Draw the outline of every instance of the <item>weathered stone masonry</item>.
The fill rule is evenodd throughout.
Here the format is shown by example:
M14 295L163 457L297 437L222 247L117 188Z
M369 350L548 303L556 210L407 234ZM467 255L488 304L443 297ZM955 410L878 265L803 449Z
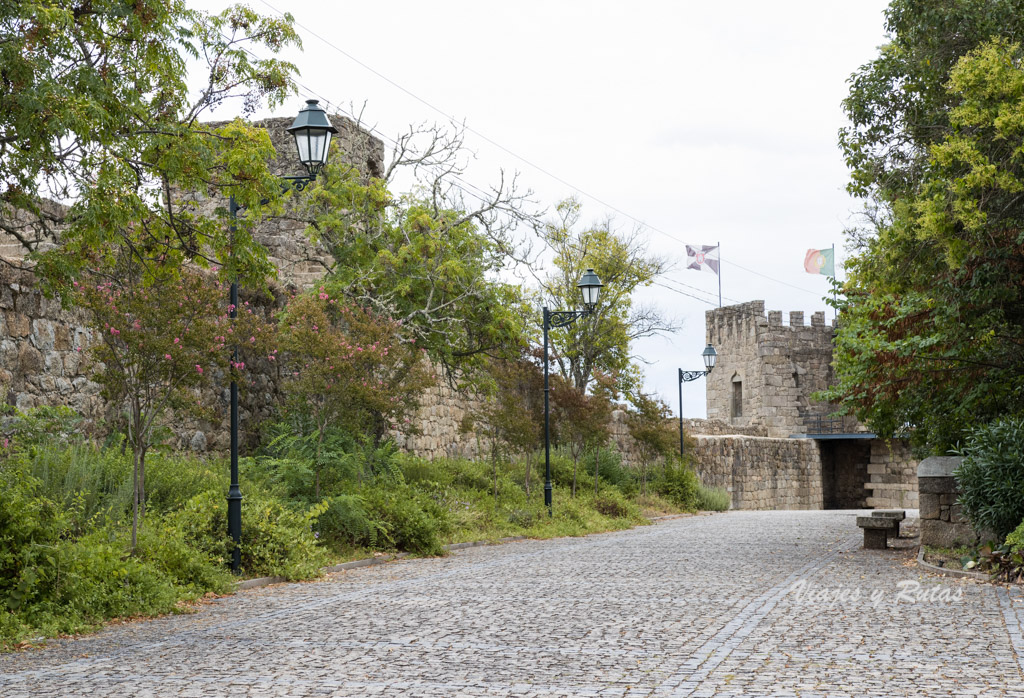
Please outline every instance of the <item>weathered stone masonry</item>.
M717 348L719 361L707 380L707 422L691 424L693 433L716 434L716 438L698 436L697 467L705 482L726 487L732 493L734 508L915 508L918 504L916 464L906 443L872 438L864 426L849 418L833 420L826 418L835 408L815 401L812 394L828 387L833 381L831 362L834 328L825 322L823 311L812 314L810 326L804 324L804 312L789 312L789 325L783 325L781 311L766 312L763 300L708 311L706 315L706 340ZM769 439L750 438L751 429Z
M802 440L744 436L714 436L696 435L695 457L698 464L698 472L704 484L723 488L731 492L733 509L822 509L823 505L821 459L817 443L811 440Z
M70 406L88 419L96 419L102 416L104 407L99 394L99 386L86 378L83 360L90 334L81 315L63 310L58 300L46 298L40 291L34 273L0 265L0 389L6 390L6 401L23 410L43 405L61 404Z
M828 406L817 403L810 396L815 392L827 388L832 379L831 365L833 328L825 323L823 312L813 313L810 326L804 325L804 313L795 311L789 314L790 325L783 325L781 311L765 313L763 300L711 310L706 313L706 341L715 346L719 357L716 367L707 378L707 414L709 420L719 420L738 427L760 426L765 428L768 436L783 438L807 432L807 421L811 417L829 412Z

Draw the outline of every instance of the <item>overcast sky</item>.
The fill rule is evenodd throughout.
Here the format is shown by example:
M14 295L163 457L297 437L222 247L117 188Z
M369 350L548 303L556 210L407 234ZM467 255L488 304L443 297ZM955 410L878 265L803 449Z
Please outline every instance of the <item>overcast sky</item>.
M295 114L307 96L320 96L337 106L365 105L362 120L390 138L417 122L445 121L440 111L468 125L467 144L477 155L465 179L480 186L497 181L499 170L521 171L521 180L546 207L574 194L582 200L585 223L613 216L624 231L643 222L651 250L677 262L665 281L641 294L682 322L682 329L669 337L638 342L633 351L645 360L646 385L678 410L677 368L698 369L705 342L704 312L717 304L718 282L713 272L686 270L684 244L721 244L723 303L763 299L769 309L813 311L825 309L826 279L803 271L806 249L835 246L842 260L842 233L861 206L844 192L848 174L836 143L849 74L874 57L883 39L883 0L736 0L732 2L519 0L513 3L443 0L352 2L250 0L254 9L268 15L279 9L294 14L304 48L288 57L299 66L303 94L276 116ZM705 416L703 380L684 385L684 415ZM217 12L230 3L217 0L187 0L194 8Z

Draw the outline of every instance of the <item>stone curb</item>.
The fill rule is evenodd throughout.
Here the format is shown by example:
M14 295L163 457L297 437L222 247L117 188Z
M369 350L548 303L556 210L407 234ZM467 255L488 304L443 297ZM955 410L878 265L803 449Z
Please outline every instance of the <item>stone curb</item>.
M322 568L320 572L327 574L385 563L407 557L408 553L393 554L347 562ZM484 540L444 545L443 550L452 551L475 547L527 540L527 536L512 536L495 540L495 541ZM272 576L252 579L236 582L234 591L239 591L288 582L287 578L279 576ZM651 518L647 519L652 523L660 521L695 516L696 514L685 513Z
M399 553L341 563L322 568L321 573L330 574L346 570L382 564L407 557L409 553ZM290 581L286 578L279 576L271 576L240 581L235 583L235 591L239 591L282 583ZM495 541L484 540L452 544L441 546L447 551L459 550L467 548L525 540L526 536L513 536L499 539Z
M983 573L966 570L959 570L942 567L928 563L924 559L924 548L920 547L917 559L918 566L929 572L946 576L975 579L981 581L991 581L990 576Z
M526 540L527 536L512 536L490 541L485 540L451 544L443 546L444 550L451 551L474 547Z
M648 522L655 523L660 521L691 517L703 515L709 515L721 512L697 512L695 513L689 513L673 514L656 517L648 517Z

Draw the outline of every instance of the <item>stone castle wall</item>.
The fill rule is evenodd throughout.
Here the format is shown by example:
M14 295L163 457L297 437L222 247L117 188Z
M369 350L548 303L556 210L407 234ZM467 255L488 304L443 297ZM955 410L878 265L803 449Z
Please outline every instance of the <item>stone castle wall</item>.
M410 420L416 429L396 430L390 434L398 446L408 452L427 459L446 458L465 458L472 459L487 453L490 442L482 435L471 429L466 428L467 419L483 405L482 398L455 390L442 378L438 376L436 383L422 393L418 410Z
M891 441L873 439L870 443L870 460L867 469L870 480L865 486L871 492L865 501L868 508L918 508L919 502L917 470L918 462L913 456L907 443L899 440Z
M7 401L24 409L44 405L68 405L91 421L109 418L97 384L89 380L85 358L91 336L81 315L62 309L58 301L43 296L32 273L0 267L0 383L7 391ZM766 438L764 426L739 427L715 420L684 420L684 428L697 441L693 451L698 472L706 484L725 487L732 495L734 509L820 508L823 504L823 452L815 440ZM476 457L487 450L487 440L464 428L466 416L479 406L480 400L452 390L442 379L423 393L421 407L413 419L417 433L393 433L402 448L421 457ZM852 506L887 507L916 507L916 480L905 475L914 465L904 445L870 441L870 492L864 491L864 482L846 482L845 502L860 496ZM255 441L253 429L271 416L278 392L276 366L267 364L251 372L254 383L240 386L243 444ZM227 449L226 421L204 421L178 417L174 425L181 447ZM625 464L636 468L641 462L640 451L628 432L626 408L622 405L612 413L611 437ZM206 397L216 415L226 412L227 388Z
M6 391L5 401L23 410L44 405L67 405L88 419L95 420L104 417L104 408L98 385L89 380L85 363L85 351L89 344L90 333L82 314L63 310L58 299L47 299L40 291L36 277L32 272L20 270L0 264L0 390Z
M733 509L822 509L823 505L821 458L818 443L812 440L740 436L714 436L696 435L693 453L696 463L696 471L705 485L721 487L730 492Z
M82 311L63 309L59 299L45 297L33 272L0 265L0 394L7 403L23 410L44 406L66 406L72 408L90 425L117 420L101 394L101 385L91 380L89 349L95 337ZM175 415L169 424L178 439L176 446L227 450L228 444L225 415L228 402L227 382L221 389L196 398L210 414L210 419L195 418L182 414ZM247 374L248 383L240 385L241 441L251 443L259 437L253 431L256 425L272 416L278 395L278 368L273 362L255 360ZM264 314L273 313L281 299L243 294L243 298Z
M719 436L724 435L768 436L766 428L762 425L740 426L729 423L725 421L710 419L699 419L683 418L683 424L684 432L688 434L713 435Z
M74 409L92 424L112 417L100 394L100 386L89 379L87 356L92 334L82 313L62 310L59 299L46 298L30 268L18 268L27 251L16 238L0 231L0 256L16 265L0 263L0 392L6 396L6 402L23 409L47 405L64 405ZM270 260L279 268L279 281L303 289L322 277L331 258L321 246L313 245L304 234L306 223L289 214L259 226L254 237L267 247ZM264 420L271 418L279 395L277 366L269 362L254 362L249 373L249 385L240 385L240 422L242 443L254 443L258 436L252 431ZM200 420L176 415L172 426L180 446L224 450L228 445L227 423L218 416L226 411L227 388L202 398L212 420ZM368 174L379 175L383 170L383 143L344 117L330 116L338 131L336 138L342 160ZM21 237L41 243L41 249L53 244L54 232L60 230L67 208L46 201L42 208L45 223L19 212L1 211L6 224L16 229ZM292 139L285 130L293 120L284 117L256 123L267 129L279 155L270 168L277 175L303 174ZM242 296L268 316L281 306L282 297L271 299L246 293L243 287ZM415 437L416 446L433 455L435 439ZM209 214L217 206L227 206L227 202L210 200L202 203ZM429 414L425 419L427 432L438 431ZM435 396L430 391L424 398L428 405Z

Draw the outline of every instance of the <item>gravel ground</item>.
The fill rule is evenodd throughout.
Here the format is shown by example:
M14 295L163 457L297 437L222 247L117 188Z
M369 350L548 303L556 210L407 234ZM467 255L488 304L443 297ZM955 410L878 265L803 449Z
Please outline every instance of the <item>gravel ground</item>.
M520 542L461 550L441 559L406 560L343 572L314 583L280 585L243 592L205 606L197 613L113 626L91 637L52 642L47 648L0 656L0 696L433 696L701 696L724 695L849 696L1024 696L1024 600L1019 589L924 574L915 566L913 541L901 540L896 550L863 551L854 511L740 512L666 520L634 530L574 539Z

